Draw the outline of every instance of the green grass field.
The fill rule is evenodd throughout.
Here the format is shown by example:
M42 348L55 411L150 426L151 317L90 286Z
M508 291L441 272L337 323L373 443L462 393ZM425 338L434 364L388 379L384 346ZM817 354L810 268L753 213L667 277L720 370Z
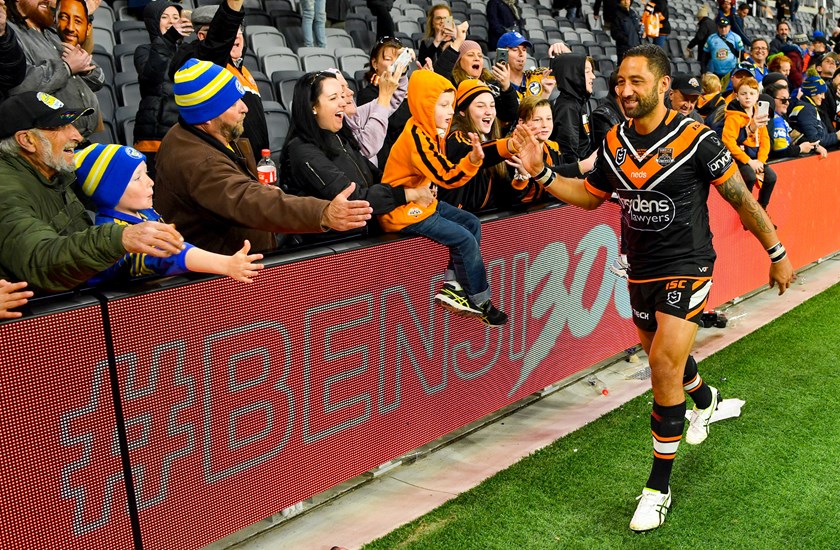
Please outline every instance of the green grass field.
M525 459L423 517L364 547L368 549L459 549L625 548L734 549L840 549L840 414L837 410L837 389L840 384L840 283L790 312L700 363L700 373L724 395L746 400L741 417L712 424L710 439L696 447L681 443L672 478L673 505L665 526L645 534L635 534L627 528L652 461L649 422L651 391Z

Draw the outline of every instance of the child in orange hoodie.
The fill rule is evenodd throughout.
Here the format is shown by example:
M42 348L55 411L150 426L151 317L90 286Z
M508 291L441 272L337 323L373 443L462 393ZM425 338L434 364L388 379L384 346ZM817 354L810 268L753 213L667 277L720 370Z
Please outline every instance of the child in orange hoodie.
M448 161L444 152L445 137L454 113L455 89L449 80L431 71L419 70L412 74L408 87L408 104L412 116L393 146L383 174L383 182L391 185L413 188L431 185L453 188L466 184L480 170L484 154L478 135L469 134L473 150L456 163ZM436 199L427 207L411 202L378 217L384 231L423 236L450 248L450 256L443 287L434 297L437 304L461 316L480 318L486 325L499 326L506 324L508 316L492 304L486 270L480 250L481 223L475 215Z
M736 95L727 107L722 135L722 141L732 155L750 192L758 181L760 190L757 202L766 210L776 182L776 173L766 164L771 147L770 139L766 125L759 126L754 123L757 102L759 97L759 85L754 77L746 77L739 82L735 91Z

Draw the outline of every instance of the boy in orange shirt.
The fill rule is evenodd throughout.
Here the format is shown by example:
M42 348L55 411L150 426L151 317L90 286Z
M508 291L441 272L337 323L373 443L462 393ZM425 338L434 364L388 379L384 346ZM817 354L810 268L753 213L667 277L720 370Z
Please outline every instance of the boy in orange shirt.
M392 148L382 179L388 185L414 188L429 185L439 185L446 188L454 188L466 184L480 170L484 154L477 134L469 133L472 150L457 163L448 162L444 151L445 139L454 113L455 89L449 80L431 71L419 69L410 77L407 94L411 117ZM507 323L508 316L492 304L486 270L480 250L481 224L476 215L436 199L426 208L412 201L378 217L384 231L423 236L450 248L450 259L446 270L444 286L434 297L437 304L461 316L479 318L489 326L501 326Z
M776 182L776 173L766 164L771 148L771 144L766 124L760 126L755 123L756 105L759 95L759 85L754 77L747 77L739 81L735 90L736 96L727 106L722 134L722 141L732 155L749 190L758 182L760 190L757 202L766 210Z

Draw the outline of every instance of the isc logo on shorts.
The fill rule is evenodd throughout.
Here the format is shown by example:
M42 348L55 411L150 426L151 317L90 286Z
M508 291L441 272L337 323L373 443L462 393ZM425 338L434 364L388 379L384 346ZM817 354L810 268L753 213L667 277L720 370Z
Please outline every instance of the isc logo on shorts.
M635 190L623 189L618 191L619 195L619 201L622 207L624 218L630 228L645 231L662 231L671 224L675 216L675 206L672 200L666 194L653 190Z

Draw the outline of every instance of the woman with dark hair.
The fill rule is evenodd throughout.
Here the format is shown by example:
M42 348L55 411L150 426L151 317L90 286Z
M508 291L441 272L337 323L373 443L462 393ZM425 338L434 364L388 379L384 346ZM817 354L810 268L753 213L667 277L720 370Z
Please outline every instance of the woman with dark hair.
M351 133L344 124L346 102L339 82L333 73L324 71L305 74L296 84L291 112L292 124L287 142L281 154L281 182L288 193L300 196L311 196L331 200L353 182L357 185L349 200L363 199L369 201L374 214L385 214L397 207L413 202L429 205L434 200L429 187L413 189L393 187L381 184L381 171L364 157Z
M454 26L448 27L447 22L452 15L451 8L446 4L437 4L430 7L427 13L424 36L418 47L418 58L421 63L426 63L426 59L430 59L433 64L449 42L451 42L455 39L456 33Z

